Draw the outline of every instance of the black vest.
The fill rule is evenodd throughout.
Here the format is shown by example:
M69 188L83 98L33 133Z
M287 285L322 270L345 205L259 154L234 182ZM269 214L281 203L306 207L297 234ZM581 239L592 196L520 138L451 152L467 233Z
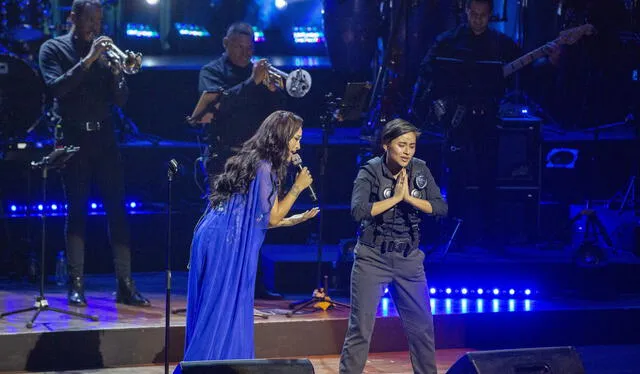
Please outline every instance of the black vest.
M380 246L385 241L394 240L411 242L414 249L418 246L420 235L419 228L422 212L405 202L401 202L393 208L369 220L364 220L361 224L361 229L359 239L361 243L374 247ZM393 195L395 180L385 168L382 157L376 157L366 163L363 167L373 178L369 201L373 203L389 198ZM424 161L414 157L407 167L409 186L409 191L415 198L426 199L426 193L428 169Z

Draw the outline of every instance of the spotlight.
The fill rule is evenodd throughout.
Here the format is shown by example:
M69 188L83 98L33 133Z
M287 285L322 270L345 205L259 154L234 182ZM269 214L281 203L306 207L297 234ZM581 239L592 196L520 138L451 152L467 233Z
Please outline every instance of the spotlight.
M466 295L468 292L469 291L465 288L462 288L461 290L461 294Z
M91 208L93 209L97 209L97 204L95 203L91 203Z
M17 211L17 207L16 205L12 205L11 204L10 209L12 212L16 212Z
M146 0L146 3L150 5L157 5L159 1L160 0Z
M45 207L41 204L40 204L37 206L38 210L42 211L44 208Z
M430 292L431 294L435 294L436 293L436 289L432 287L431 289L430 287Z
M446 294L451 294L452 292L451 288L446 288L445 291Z
M510 289L509 291L509 295L514 295L515 294L515 290L514 289Z
M286 0L275 0L275 7L280 10L281 10L287 7L288 4Z
M525 289L524 294L528 296L529 295L531 295L531 290L529 289Z
M483 289L479 288L477 290L477 294L482 295L484 293Z
M136 202L130 202L129 206L130 206L131 209L136 208L137 205Z
M57 204L52 204L51 207L52 210L55 211L59 208L58 207Z
M493 293L494 295L498 295L499 293L499 289L495 288L494 290L493 288Z

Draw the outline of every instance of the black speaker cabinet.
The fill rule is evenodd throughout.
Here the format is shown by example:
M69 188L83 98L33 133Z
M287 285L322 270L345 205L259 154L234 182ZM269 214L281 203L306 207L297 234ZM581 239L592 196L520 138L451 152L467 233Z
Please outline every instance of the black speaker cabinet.
M502 118L498 125L498 138L497 145L498 149L497 164L497 184L502 185L525 186L536 186L540 184L541 150L541 123L539 118Z
M471 352L462 357L448 370L446 374L534 374L581 374L585 373L580 356L573 347L549 347L542 348L502 350Z
M314 367L308 359L255 359L253 360L230 360L196 361L186 361L179 364L182 373L187 374L252 374L256 373L275 374L314 374Z
M460 202L449 202L450 208L450 213L463 219L463 223L460 229L460 240L469 245L477 244L483 237L487 245L487 240L505 245L520 245L536 243L539 233L539 189L535 187L510 187L502 186L496 188L493 194L474 188L467 189L464 196ZM456 203L458 212L452 213L451 205ZM459 206L461 201L463 206Z

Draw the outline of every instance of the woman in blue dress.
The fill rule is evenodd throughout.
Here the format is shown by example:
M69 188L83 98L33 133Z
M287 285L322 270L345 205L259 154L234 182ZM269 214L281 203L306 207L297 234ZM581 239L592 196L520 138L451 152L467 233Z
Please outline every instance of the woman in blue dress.
M228 159L223 173L215 177L212 182L209 207L196 227L192 244L188 285L186 335L184 361L239 359L254 359L254 330L253 321L254 287L257 268L258 253L268 228L294 225L314 217L318 212L316 208L290 217L285 217L300 193L312 184L312 177L305 167L299 172L292 187L286 194L282 192L282 183L292 156L299 150L302 133L302 119L293 113L285 111L276 111L265 119L253 137L244 143L238 154Z

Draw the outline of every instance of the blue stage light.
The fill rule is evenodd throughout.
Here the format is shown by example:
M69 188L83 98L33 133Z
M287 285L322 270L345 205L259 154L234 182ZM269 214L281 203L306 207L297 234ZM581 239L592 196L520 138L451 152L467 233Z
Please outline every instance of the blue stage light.
M129 205L130 209L131 207L132 209L137 207L137 203L135 202L130 202Z
M460 294L466 295L468 294L468 290L466 288L462 288L460 292L462 293Z
M126 28L126 35L130 37L141 38L159 38L159 32L149 25L143 24L127 23Z
M509 289L509 295L515 295L515 290L513 289Z
M446 294L451 294L452 292L451 288L446 288L445 291Z
M10 208L11 211L13 212L17 211L17 206L15 205L11 205Z
M524 294L528 296L529 295L531 295L531 290L529 289L525 289Z
M91 208L93 209L97 209L97 204L95 203L91 203Z
M499 289L495 288L494 287L493 292L494 295L498 295L499 293Z
M42 204L38 204L37 209L41 211L44 210L44 206Z
M277 9L281 10L287 7L288 4L286 0L275 0L274 4Z
M206 28L196 25L192 24L180 23L175 23L174 25L180 35L200 38L203 37L210 37L211 35Z
M303 43L324 43L325 39L324 32L315 27L293 27L293 35L294 43L302 44Z
M481 288L478 288L477 290L477 294L482 295L484 292L485 291Z
M435 294L436 293L436 289L432 287L433 288L429 288L431 289L429 290L431 294Z
M58 208L57 204L52 204L51 207L52 210L56 211Z

